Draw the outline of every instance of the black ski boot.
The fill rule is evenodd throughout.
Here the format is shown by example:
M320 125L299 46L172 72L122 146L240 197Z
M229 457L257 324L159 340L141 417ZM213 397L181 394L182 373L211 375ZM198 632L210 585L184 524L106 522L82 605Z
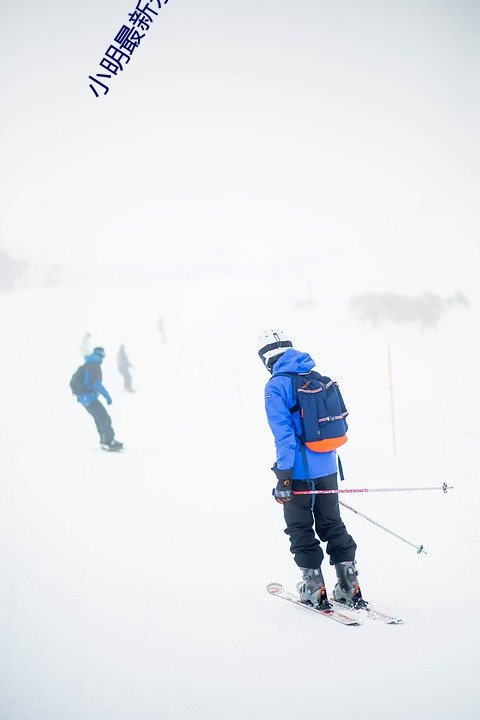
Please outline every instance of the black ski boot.
M350 608L357 609L365 609L368 603L363 599L360 587L357 579L358 573L355 561L350 561L337 564L335 566L338 581L333 591L333 596L336 601L341 603Z
M319 609L325 611L330 611L332 607L328 600L327 593L325 586L324 579L320 568L316 569L300 568L302 572L303 582L297 584L297 589L300 595L300 601L303 603L313 605Z

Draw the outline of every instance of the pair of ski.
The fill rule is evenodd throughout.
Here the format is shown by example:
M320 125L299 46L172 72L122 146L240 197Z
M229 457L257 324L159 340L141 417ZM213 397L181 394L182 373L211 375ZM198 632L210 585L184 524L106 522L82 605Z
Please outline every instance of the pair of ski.
M308 605L300 601L299 597L284 589L283 585L276 583L270 583L267 587L267 591L271 594L293 603L313 612L345 625L351 625L356 626L361 625L365 616L370 619L389 624L398 624L403 622L403 620L385 613L377 610L369 606L365 609L361 610L356 610L347 608L343 605L331 599L328 600L332 605L331 611L324 611L312 605Z

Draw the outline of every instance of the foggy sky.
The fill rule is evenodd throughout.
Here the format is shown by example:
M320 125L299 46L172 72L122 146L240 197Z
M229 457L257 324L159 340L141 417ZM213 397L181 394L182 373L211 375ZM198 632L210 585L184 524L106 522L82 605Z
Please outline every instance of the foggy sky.
M6 8L6 37L2 45L1 194L0 243L25 258L157 266L174 262L218 263L227 257L243 266L288 263L293 247L301 247L306 257L342 260L344 274L353 281L361 273L366 287L400 285L398 271L417 290L429 272L434 289L455 289L476 281L472 267L478 258L478 92L478 5L472 2L286 2L229 2L171 0L162 8L123 71L109 81L109 94L95 98L87 76L100 72L99 61L136 4L131 0L77 3L28 1Z

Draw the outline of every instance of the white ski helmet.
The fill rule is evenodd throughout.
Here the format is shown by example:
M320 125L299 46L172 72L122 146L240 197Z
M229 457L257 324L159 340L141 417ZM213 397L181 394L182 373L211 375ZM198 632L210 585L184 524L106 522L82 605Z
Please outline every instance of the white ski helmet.
M267 368L271 370L273 366L273 360L277 358L289 348L293 347L292 343L287 334L280 329L278 328L264 331L259 337L257 345L258 354Z

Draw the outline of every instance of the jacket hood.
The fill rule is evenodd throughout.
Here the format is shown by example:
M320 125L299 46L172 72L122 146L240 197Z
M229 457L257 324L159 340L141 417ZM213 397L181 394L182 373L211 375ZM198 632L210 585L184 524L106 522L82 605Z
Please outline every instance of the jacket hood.
M272 376L274 376L278 373L282 372L307 373L315 367L315 363L309 354L290 348L281 355L274 365Z
M101 364L103 360L103 357L94 353L88 355L84 358L86 363L96 363Z

